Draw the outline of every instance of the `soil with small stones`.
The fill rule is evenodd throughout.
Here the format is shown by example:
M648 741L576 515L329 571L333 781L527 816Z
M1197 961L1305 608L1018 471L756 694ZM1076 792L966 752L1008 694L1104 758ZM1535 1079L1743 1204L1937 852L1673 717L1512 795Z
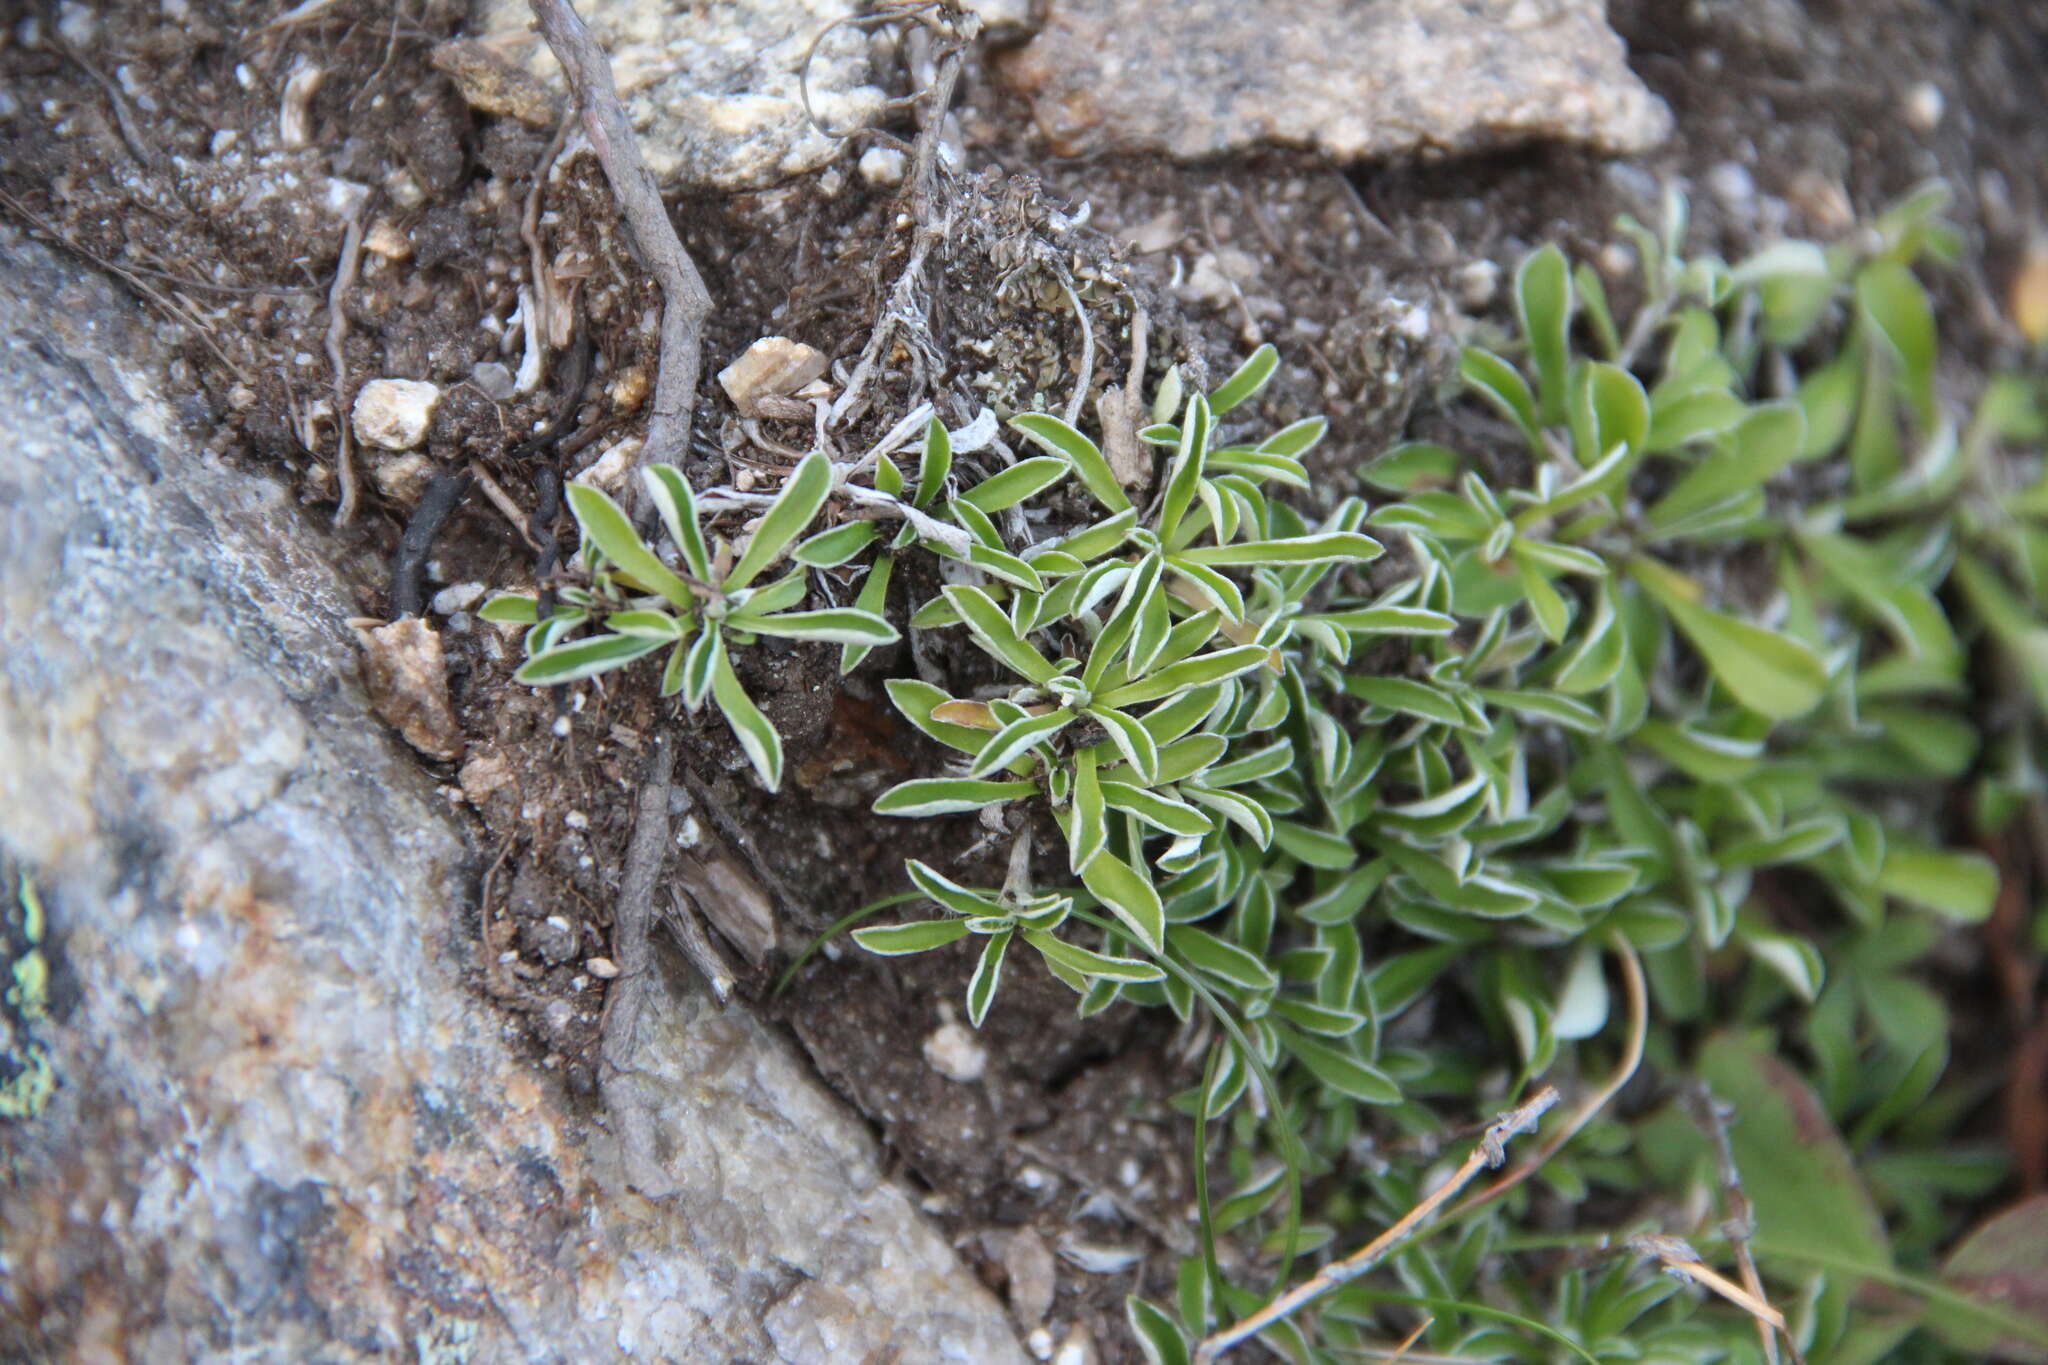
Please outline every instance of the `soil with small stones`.
M692 717L655 698L650 668L549 696L512 685L516 639L475 617L477 590L529 586L536 556L519 525L548 472L574 473L643 425L661 299L635 260L593 157L549 159L550 131L472 112L429 57L468 17L460 0L297 7L166 0L164 7L14 6L0 45L0 220L103 267L186 331L178 375L195 440L293 487L369 618L389 612L389 561L413 503L434 473L472 467L501 489L515 516L473 491L441 533L428 567L466 754L437 772L473 815L481 903L447 908L474 927L479 987L504 1004L541 1063L590 1104L618 872L650 736L679 735L695 854L758 882L779 912L777 949L745 970L748 1005L785 1019L828 1081L869 1117L929 1207L1000 1290L1017 1228L1078 1255L1128 1247L1136 1270L1092 1275L1062 1264L1048 1322L1086 1326L1103 1360L1126 1359L1121 1295L1164 1292L1190 1237L1188 1131L1166 1101L1195 1080L1186 1039L1167 1021L1120 1007L1086 1023L1029 954L1012 955L997 1008L978 1036L988 1070L972 1084L945 1078L924 1049L957 1008L970 963L967 946L885 962L830 944L779 998L766 989L781 964L835 919L902 886L902 859L915 855L967 883L999 880L1011 836L968 817L890 822L867 808L894 781L944 770L949 757L894 714L881 683L926 672L964 693L995 675L948 632L920 632L839 679L836 648L768 642L736 654L741 678L784 736L785 791L764 795L714 711ZM1692 190L1693 242L1731 257L1780 232L1831 238L1932 174L1956 186L1967 259L1936 282L1950 386L1961 389L2019 354L2000 300L2031 235L2043 232L2048 14L2028 4L1616 0L1614 16L1639 73L1679 117L1670 146L1634 164L1542 147L1480 160L1342 170L1276 154L1192 168L1153 160L1052 158L1016 101L970 62L958 107L971 172L947 192L954 227L935 259L927 353L898 348L845 447L858 451L903 410L920 366L946 421L1067 404L1084 341L1064 284L1074 283L1095 343L1090 392L1124 381L1135 309L1151 320L1151 375L1179 360L1216 379L1256 341L1276 342L1284 365L1247 427L1326 412L1333 435L1315 454L1318 501L1353 491L1357 464L1405 433L1511 452L1486 419L1437 407L1461 328L1507 325L1500 283L1522 252L1547 239L1597 263L1625 308L1627 268L1609 229L1617 212L1653 221L1662 179ZM758 335L786 333L851 363L911 245L894 190L863 184L845 163L765 192L682 198L675 219L714 293L689 477L766 488L812 435L803 424L743 425L710 377ZM422 458L359 450L362 514L334 531L336 433L357 384L376 376L431 380L444 390ZM501 396L521 357L511 316L532 276L521 223L536 192L539 241L597 357L582 393L556 393L557 364L522 394ZM362 273L346 297L341 396L328 360L329 290L350 214L366 227ZM514 454L560 408L570 434L549 452ZM1944 97L1939 121L1915 123L1911 93L1926 82ZM907 571L890 604L898 618L932 589ZM1083 512L1067 502L1025 528L1050 536ZM823 574L815 595L847 602L857 585Z

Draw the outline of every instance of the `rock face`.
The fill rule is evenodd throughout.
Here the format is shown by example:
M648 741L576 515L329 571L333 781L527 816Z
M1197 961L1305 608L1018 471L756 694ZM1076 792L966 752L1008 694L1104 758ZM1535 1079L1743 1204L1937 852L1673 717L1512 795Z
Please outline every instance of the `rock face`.
M1021 1362L997 1306L880 1170L871 1140L773 1033L665 978L633 1063L659 1118L664 1199L635 1193L595 1106L567 1094L467 984L476 945L461 923L481 869L446 801L366 708L344 596L311 532L269 483L213 463L186 438L166 396L164 339L106 284L0 232L0 874L33 874L47 912L48 1016L0 1029L7 1054L30 1042L49 1060L55 1089L36 1116L0 1121L0 1358L44 1360L509 1361Z
M1161 152L1183 159L1211 157L1266 143L1313 149L1346 161L1433 150L1464 152L1537 139L1575 140L1612 153L1641 151L1659 142L1671 128L1668 110L1628 71L1621 42L1606 24L1603 0L1273 0L1259 5L1206 0L1151 5L1143 0L1055 0L1043 31L999 62L1005 77L1030 99L1036 121L1063 155L1092 151Z
M880 112L886 96L870 79L867 33L845 26L811 47L833 24L861 12L857 0L723 0L709 5L688 0L613 0L578 7L610 57L617 85L649 169L665 187L759 188L822 166L845 146L814 126L804 106L798 75L809 53L807 81L811 113L826 127L840 131L862 125ZM531 29L528 0L486 0L478 17L478 29L502 51L506 36ZM536 35L527 46L528 70L566 92L557 64Z

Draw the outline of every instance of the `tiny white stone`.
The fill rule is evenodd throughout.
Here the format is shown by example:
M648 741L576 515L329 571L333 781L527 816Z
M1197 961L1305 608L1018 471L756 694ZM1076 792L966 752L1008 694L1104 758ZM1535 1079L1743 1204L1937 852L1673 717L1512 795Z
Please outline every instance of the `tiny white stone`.
M864 151L858 162L858 171L869 184L892 186L900 184L904 177L906 166L906 157L900 149L875 146Z
M1738 162L1727 161L1715 165L1705 176L1708 189L1723 206L1732 212L1744 212L1753 204L1756 194L1754 177L1747 167Z
M947 1078L963 1083L978 1081L985 1072L988 1060L987 1050L980 1044L972 1030L956 1021L948 1020L924 1039L922 1050L928 1064Z
M580 811L571 811L564 816L565 824L570 828L580 830L587 829L589 825L588 815Z
M556 718L552 726L552 733L559 738L567 738L571 731L570 718L565 715Z
M441 392L437 385L417 380L381 378L366 382L358 392L352 408L352 421L357 438L367 444L394 451L405 451L415 447L424 439Z
M1945 111L1945 98L1941 89L1932 82L1922 81L1911 87L1905 94L1904 111L1907 122L1918 131L1931 132L1940 125Z
M607 958L599 956L586 959L585 969L591 976L604 980L615 979L619 974L619 969L614 962Z
M1034 1358L1042 1361L1050 1359L1054 1349L1054 1341L1050 1332L1042 1326L1033 1330L1026 1339L1026 1344Z
M1141 1168L1135 1159L1127 1157L1119 1164L1118 1177L1122 1184L1127 1187L1135 1187L1141 1177Z
M436 593L430 602L431 609L436 615L449 616L468 609L481 599L486 591L484 583L471 581L450 586Z

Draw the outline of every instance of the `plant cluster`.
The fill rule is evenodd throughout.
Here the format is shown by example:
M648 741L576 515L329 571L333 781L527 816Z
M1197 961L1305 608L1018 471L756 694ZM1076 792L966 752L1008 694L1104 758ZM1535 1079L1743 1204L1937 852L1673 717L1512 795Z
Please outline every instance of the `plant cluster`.
M1010 426L1041 451L956 492L947 431L929 422L914 484L886 455L852 470L813 454L789 476L741 552L708 548L687 483L671 468L647 476L676 553L664 562L601 492L572 490L589 578L542 622L534 599L499 599L486 614L533 623L522 681L564 682L670 647L664 691L717 701L771 789L780 747L733 677L727 649L760 634L843 642L846 668L897 634L882 613L895 558L917 545L951 562L944 586L907 624L962 631L1008 679L964 698L909 678L886 683L897 709L960 760L884 793L874 809L906 818L1027 804L1003 887L971 888L916 860L908 874L940 917L856 931L864 948L893 955L979 938L967 1012L982 1021L1018 937L1095 1012L1122 1000L1220 1024L1201 1085L1180 1099L1232 1187L1213 1199L1197 1161L1204 1252L1184 1265L1172 1311L1134 1298L1131 1321L1154 1359L1172 1361L1266 1297L1221 1268L1215 1238L1234 1233L1283 1284L1295 1259L1415 1204L1426 1170L1375 1153L1438 1133L1446 1104L1469 1114L1522 1099L1538 1078L1616 1064L1616 1090L1641 1056L1704 1075L1745 1110L1732 1151L1761 1208L1756 1250L1788 1309L1783 1338L1826 1360L1875 1360L1901 1341L2048 1340L2048 1329L1925 1280L1949 1204L1987 1191L2003 1172L1989 1151L1928 1158L1984 1093L1981 1077L1949 1067L1950 1013L1918 968L1949 926L1991 913L1999 871L1949 827L1994 834L2041 794L2037 740L2048 705L2048 476L2022 450L2048 437L2038 381L1998 379L1959 424L1938 392L1935 314L1914 266L1956 253L1938 186L1911 196L1845 244L1780 243L1737 265L1685 257L1682 198L1656 233L1624 219L1643 266L1641 303L1618 318L1597 274L1545 246L1515 272L1516 333L1463 352L1464 385L1501 420L1495 449L1403 444L1362 469L1380 505L1346 497L1312 520L1281 492L1305 493L1320 418L1251 439L1226 421L1274 372L1270 346L1207 395L1168 372L1141 437L1166 453L1157 496L1136 507L1094 441L1051 415L1019 414ZM1414 1347L1443 1359L1757 1360L1753 1323L1586 1237L1518 1238L1527 1186L1452 1208L1437 1243L1414 1243L1320 1302L1315 1335L1282 1321L1261 1339L1293 1360L1338 1361L1386 1343L1389 1304L1430 1318ZM1655 1224L1641 1191L1729 1185L1702 1126L1667 1106L1635 1121L1585 1109L1556 1121L1539 1182L1566 1204L1597 1190L1631 1197L1612 1243ZM800 612L806 564L846 564L881 537L868 519L799 535L856 473L906 522L850 608ZM1045 542L1008 511L1074 483L1097 508L1092 524ZM1876 1328L1848 1308L1867 1280L1915 1288ZM1058 830L1060 886L1034 886L1032 831ZM762 589L748 586L786 551L799 567ZM1709 1230L1702 1242L1747 1256L1748 1238ZM1422 1001L1456 1028L1415 1026ZM1942 807L1967 782L1966 820ZM1630 988L1617 1006L1605 961Z

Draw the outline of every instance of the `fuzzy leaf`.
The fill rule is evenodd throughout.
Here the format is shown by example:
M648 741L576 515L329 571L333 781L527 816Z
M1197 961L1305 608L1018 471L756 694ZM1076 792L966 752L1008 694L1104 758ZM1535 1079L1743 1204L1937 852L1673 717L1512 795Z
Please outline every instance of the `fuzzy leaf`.
M720 586L728 592L746 585L779 558L816 515L830 493L833 477L830 459L816 450L802 460L764 514L744 553Z

